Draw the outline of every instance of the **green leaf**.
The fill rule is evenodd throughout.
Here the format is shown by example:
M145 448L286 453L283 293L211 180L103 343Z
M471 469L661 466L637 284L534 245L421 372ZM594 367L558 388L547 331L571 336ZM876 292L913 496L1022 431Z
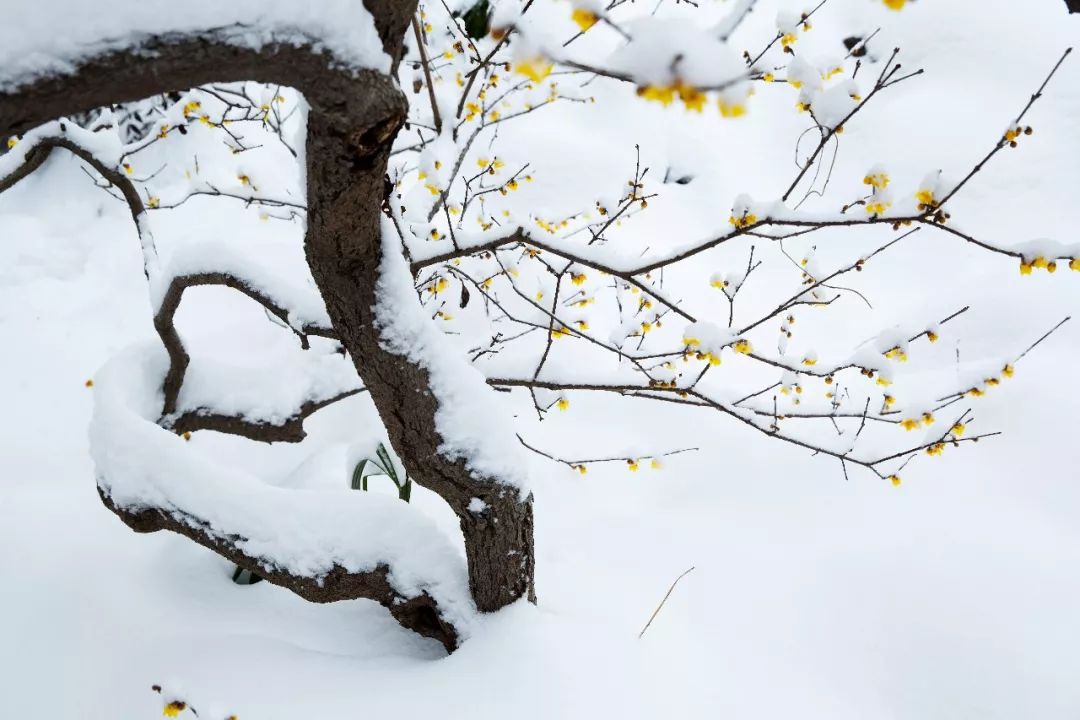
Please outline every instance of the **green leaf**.
M490 9L488 0L478 0L462 17L466 32L470 38L479 39L486 37L490 29Z

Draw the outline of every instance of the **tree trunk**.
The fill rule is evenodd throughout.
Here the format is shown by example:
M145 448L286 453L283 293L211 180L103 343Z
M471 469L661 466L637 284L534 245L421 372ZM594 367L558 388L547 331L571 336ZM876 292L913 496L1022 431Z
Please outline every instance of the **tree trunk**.
M471 593L480 611L495 611L524 596L535 602L532 501L498 478L476 477L461 460L452 460L440 452L441 439L435 420L438 407L426 370L405 356L384 348L374 316L382 250L380 215L388 157L394 137L406 118L407 102L392 77L371 71L349 72L330 68L327 56L309 47L270 44L257 51L233 46L209 32L145 39L139 53L110 51L84 61L71 75L44 78L0 97L0 135L19 134L45 121L98 107L216 82L247 80L288 85L302 91L310 105L307 151L308 207L305 249L311 272L326 303L335 333L349 353L385 424L392 445L412 477L444 498L459 518L465 542ZM415 0L366 0L387 53L397 62L402 55L404 30L415 9ZM145 531L167 529L186 534L192 525L119 508L105 501L126 522ZM270 575L268 580L297 591L298 580ZM201 538L194 538L228 557L233 553ZM418 613L395 613L406 627ZM320 601L369 596L343 593L338 597L319 597ZM477 498L485 504L482 512L469 511ZM430 616L423 616L413 624L431 626ZM342 588L365 583L341 581Z

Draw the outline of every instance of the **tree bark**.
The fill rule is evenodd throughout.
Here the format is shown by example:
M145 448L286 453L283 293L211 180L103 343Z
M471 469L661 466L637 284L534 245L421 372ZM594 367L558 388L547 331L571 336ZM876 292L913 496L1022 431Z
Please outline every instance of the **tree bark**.
M307 152L308 206L305 252L313 277L321 292L336 334L350 355L386 427L392 445L412 478L442 496L459 517L465 542L471 592L479 611L495 611L524 596L535 602L532 501L493 477L475 477L462 460L452 460L440 452L442 441L434 420L438 407L426 370L405 356L383 347L374 312L382 253L380 207L384 197L384 180L391 144L406 117L408 103L391 76L371 71L349 72L332 69L326 56L308 47L269 45L257 51L228 45L209 32L200 35L164 36L145 39L141 53L112 52L85 60L72 75L44 78L9 95L0 94L0 130L18 134L50 119L101 106L216 82L248 80L289 85L302 92L310 105ZM415 9L415 0L364 0L374 16L384 46L396 65L402 53L404 30ZM142 531L181 530L160 511L151 519L105 501L127 523ZM400 623L431 636L428 612L394 613ZM255 569L265 578L313 600L302 580ZM251 563L220 543L199 541L242 566ZM474 497L483 501L487 508L478 514L467 510Z

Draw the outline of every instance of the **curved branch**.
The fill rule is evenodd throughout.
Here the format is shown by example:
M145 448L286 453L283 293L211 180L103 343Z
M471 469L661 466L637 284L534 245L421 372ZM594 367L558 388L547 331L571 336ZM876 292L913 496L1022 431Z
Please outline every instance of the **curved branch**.
M365 572L349 572L338 564L327 574L318 578L298 575L267 565L265 559L246 554L240 548L245 538L217 535L204 521L175 509L169 512L159 509L119 507L99 485L98 491L103 503L135 532L148 533L167 530L183 535L243 568L312 602L322 603L359 599L373 600L386 608L399 623L423 636L436 639L451 653L458 646L458 634L453 626L440 617L436 600L425 592L415 597L407 597L395 591L388 579L392 569L384 564Z
M339 401L365 392L367 388L358 388L340 393L330 398L304 403L294 415L277 424L254 420L247 420L241 417L218 413L206 408L201 408L186 412L169 422L171 429L180 434L203 430L214 431L244 437L251 440L267 443L281 442L298 443L307 437L303 425L304 421L315 412Z
M226 272L203 272L173 277L154 317L154 326L170 358L170 369L166 376L163 388L165 399L162 414L166 417L175 414L178 409L178 399L190 359L173 321L185 292L190 287L217 285L232 288L258 303L272 315L296 332L306 345L306 336L318 336L333 339L338 338L332 328L309 324L296 329L289 323L289 312L265 294L253 287L248 281ZM237 434L254 439L267 434L268 425L253 425L237 419L233 425L220 421L209 421L213 426L205 429L217 429L233 426L240 430ZM329 402L325 403L304 414L302 408L297 419L301 420ZM295 431L283 430L282 437L295 437ZM192 418L186 421L195 425L200 423ZM298 441L304 437L301 427L299 439L286 441ZM212 414L199 414L204 418L211 418Z

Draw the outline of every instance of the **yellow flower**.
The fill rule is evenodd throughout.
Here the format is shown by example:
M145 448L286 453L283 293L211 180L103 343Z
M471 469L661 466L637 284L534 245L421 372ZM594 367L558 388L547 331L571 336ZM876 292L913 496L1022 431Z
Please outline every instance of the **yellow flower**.
M441 193L438 187L432 184L428 183L429 184L425 184L425 188L434 196L437 196Z
M583 475L587 473L587 469L585 465L579 465L575 467L577 469L579 473Z
M883 401L886 408L892 407L895 403L895 397L888 395L884 395Z
M888 186L890 179L887 173L880 172L878 173L871 173L866 175L863 180L864 184L869 185L877 189L883 189Z
M886 358L900 361L901 362L906 362L908 358L905 352L899 347L895 347L884 353Z
M123 162L122 167L126 174L130 175L133 174L133 167L128 163L124 163Z
M665 106L669 105L673 102L675 95L675 88L671 86L651 86L638 87L637 92L638 95L648 101L658 102Z
M1010 364L1006 364L1002 371L1002 375L1008 378L1013 377L1015 371L1014 367Z
M917 429L920 425L920 420L913 418L906 418L901 421L901 425L905 430L910 431Z
M738 102L732 103L728 102L723 98L718 99L718 106L722 117L727 118L737 118L746 114L746 104Z
M637 472L639 468L639 464L637 460L627 460L628 465L628 469L632 472Z
M183 106L182 111L185 118L189 116L193 112L201 107L201 103L198 101L189 101Z
M952 428L950 432L955 436L959 436L963 435L966 429L965 424L957 422Z
M236 176L242 185L250 185L250 179L246 174L241 174Z
M586 32L598 22L599 18L595 13L589 10L581 8L574 8L571 14L571 18L576 25L580 28L581 32Z
M700 345L700 340L696 338L689 336L684 336L683 341L684 345L688 347L695 347Z
M876 381L877 384L881 386L888 386L892 384L891 380L890 380L883 376L879 376Z
M1032 263L1035 268L1046 269L1048 266L1048 261L1045 257L1041 256L1037 256Z
M1080 258L1074 258L1070 260L1069 267L1071 270L1080 272Z
M528 78L534 82L540 82L546 78L551 72L553 68L553 63L541 56L537 56L519 61L514 67L514 71Z
M570 330L565 326L558 326L560 327L553 328L550 333L553 339L557 339L566 336L570 335Z
M803 359L803 364L807 366L813 366L817 364L817 359L808 357Z
M762 76L762 80L770 83L775 81L775 75L771 72L767 72Z
M901 478L896 474L889 476L888 480L889 479L894 487L897 487L901 485Z
M797 110L800 112L807 112L811 109L811 105L805 102L799 101L796 105Z
M721 364L722 360L720 356L716 354L710 352L705 354L705 359L713 366L717 366Z
M94 381L91 379L87 379L84 384L84 386L88 388L92 388L94 385Z
M169 124L163 124L159 130L157 137L160 139L164 139L167 137L169 130Z
M738 229L742 229L756 224L758 220L757 216L749 212L745 212L740 218L733 215L729 217L729 223Z
M465 105L467 111L465 120L469 121L473 120L476 116L482 112L481 107L477 104L473 102L469 102Z
M933 456L942 454L945 448L945 444L940 442L930 445L926 450L927 454Z
M929 342L934 343L940 338L937 333L933 331L927 331L927 338Z
M573 285L580 286L584 284L587 278L586 274L577 274L571 273L571 278Z
M651 469L657 470L662 468L661 462L657 459L652 459L650 463Z
M160 199L155 196L150 196L147 201L147 207L151 209L157 209L160 205Z
M926 206L928 207L936 205L936 200L933 191L928 189L921 189L916 194L916 198L920 205Z
M7 141L7 145L8 149L12 149L17 145L18 141L17 137L11 135Z
M176 717L186 709L186 703L182 701L172 701L164 706L163 715L167 717Z
M981 397L985 395L985 391L982 389L977 387L973 387L966 392L966 395L973 397Z
M923 413L922 417L922 421L924 425L928 426L934 424L935 420L934 416L930 413Z
M785 48L789 47L797 41L797 36L792 33L788 33L781 36L781 45Z
M902 10L908 0L883 0L884 4L889 8L895 11L899 11Z
M705 93L693 86L678 82L675 87L675 89L687 110L702 112L706 101L706 97Z
M749 354L754 351L750 342L744 339L739 339L732 346L735 351L742 354Z
M865 209L868 214L875 215L882 215L891 206L891 202L883 201L879 200L873 201L866 202Z
M556 404L559 410L563 411L567 410L570 404L566 398L560 398Z
M1020 275L1028 275L1032 274L1033 264L1021 259L1020 266Z

